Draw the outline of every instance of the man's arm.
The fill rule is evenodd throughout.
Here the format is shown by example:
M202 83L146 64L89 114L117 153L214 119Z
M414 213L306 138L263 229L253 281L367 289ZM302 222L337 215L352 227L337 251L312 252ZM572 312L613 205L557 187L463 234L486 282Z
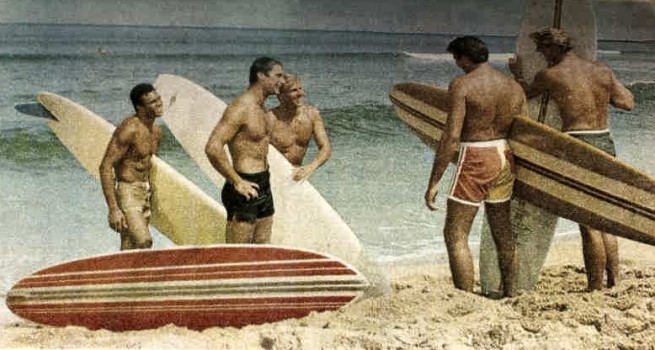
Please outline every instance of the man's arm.
M241 119L242 114L239 107L234 107L230 106L226 110L223 116L217 124L210 136L205 148L205 152L211 164L226 180L234 185L236 190L248 199L258 197L257 190L259 186L244 180L240 177L230 162L225 149L225 145L232 141L237 134L242 124Z
M613 72L611 72L611 77L612 83L610 94L610 104L618 108L629 111L633 109L634 105L634 97L631 91L624 86L615 76Z
M461 133L466 112L466 96L459 80L454 80L449 88L448 97L450 110L446 125L435 156L428 186L425 196L426 205L432 210L436 210L437 208L435 201L438 190L438 184L442 177L450 161L457 151L459 145Z
M102 190L108 207L108 221L111 228L119 232L123 232L128 229L126 219L117 201L115 190L115 167L125 156L129 148L130 141L134 134L124 121L114 132L108 145L99 168L99 172Z
M312 107L310 113L313 129L313 136L318 148L318 152L315 158L308 164L297 169L293 175L294 180L298 181L309 178L315 170L324 164L331 156L332 151L330 142L322 118L318 109Z

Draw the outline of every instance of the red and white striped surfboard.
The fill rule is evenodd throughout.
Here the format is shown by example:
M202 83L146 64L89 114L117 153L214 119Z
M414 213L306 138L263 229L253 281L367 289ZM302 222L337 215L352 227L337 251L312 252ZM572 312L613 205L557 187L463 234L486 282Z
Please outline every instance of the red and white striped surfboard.
M270 245L217 245L197 247L179 247L167 249L129 251L72 261L41 270L18 282L7 294L7 306L18 316L43 324L57 326L81 326L91 329L106 329L114 331L149 329L171 324L198 330L216 326L238 327L306 316L309 312L335 310L358 299L369 285L365 277L351 266L331 256L315 252Z

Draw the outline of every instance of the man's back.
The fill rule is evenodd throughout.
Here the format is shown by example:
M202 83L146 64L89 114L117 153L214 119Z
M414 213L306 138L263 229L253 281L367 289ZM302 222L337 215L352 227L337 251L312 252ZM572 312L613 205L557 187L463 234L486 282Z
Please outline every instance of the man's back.
M582 59L572 53L568 53L558 64L543 71L537 78L543 80L559 108L563 123L563 130L567 131L576 130L602 130L608 128L608 107L610 100L613 77L611 70L605 65Z
M522 89L515 81L491 66L486 64L454 81L451 87L464 93L466 113L462 129L461 141L484 141L498 139L507 137L514 117L527 113L525 105L525 97Z

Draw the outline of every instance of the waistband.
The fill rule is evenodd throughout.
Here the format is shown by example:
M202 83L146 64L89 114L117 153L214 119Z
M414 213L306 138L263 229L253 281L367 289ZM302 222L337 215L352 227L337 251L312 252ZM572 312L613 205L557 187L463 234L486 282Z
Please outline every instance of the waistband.
M268 169L264 170L264 171L256 173L245 173L237 172L238 175L245 180L252 181L257 181L266 180L270 178L270 173Z
M116 186L124 186L140 188L146 190L150 190L150 183L146 181L136 181L132 182L118 181Z
M497 140L482 141L460 142L460 146L461 148L468 147L474 147L478 148L489 147L497 147L495 148L503 147L507 147L508 143L506 139L495 139Z
M609 128L605 129L599 130L575 130L567 131L564 133L571 135L595 135L606 134L610 132Z

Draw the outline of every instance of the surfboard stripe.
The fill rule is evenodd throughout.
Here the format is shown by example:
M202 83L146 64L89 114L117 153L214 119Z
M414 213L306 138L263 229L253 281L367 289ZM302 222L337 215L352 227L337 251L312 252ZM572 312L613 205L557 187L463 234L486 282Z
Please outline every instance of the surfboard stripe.
M88 273L73 275L42 275L24 279L16 287L32 287L68 284L74 285L83 284L121 283L128 281L152 281L163 280L214 279L218 278L229 279L243 277L254 278L284 276L308 276L321 274L346 275L354 275L353 271L345 267L328 261L321 265L316 264L278 265L269 266L265 265L248 267L243 269L223 268L219 265L208 268L193 268L187 269L181 268L156 270L144 269Z

